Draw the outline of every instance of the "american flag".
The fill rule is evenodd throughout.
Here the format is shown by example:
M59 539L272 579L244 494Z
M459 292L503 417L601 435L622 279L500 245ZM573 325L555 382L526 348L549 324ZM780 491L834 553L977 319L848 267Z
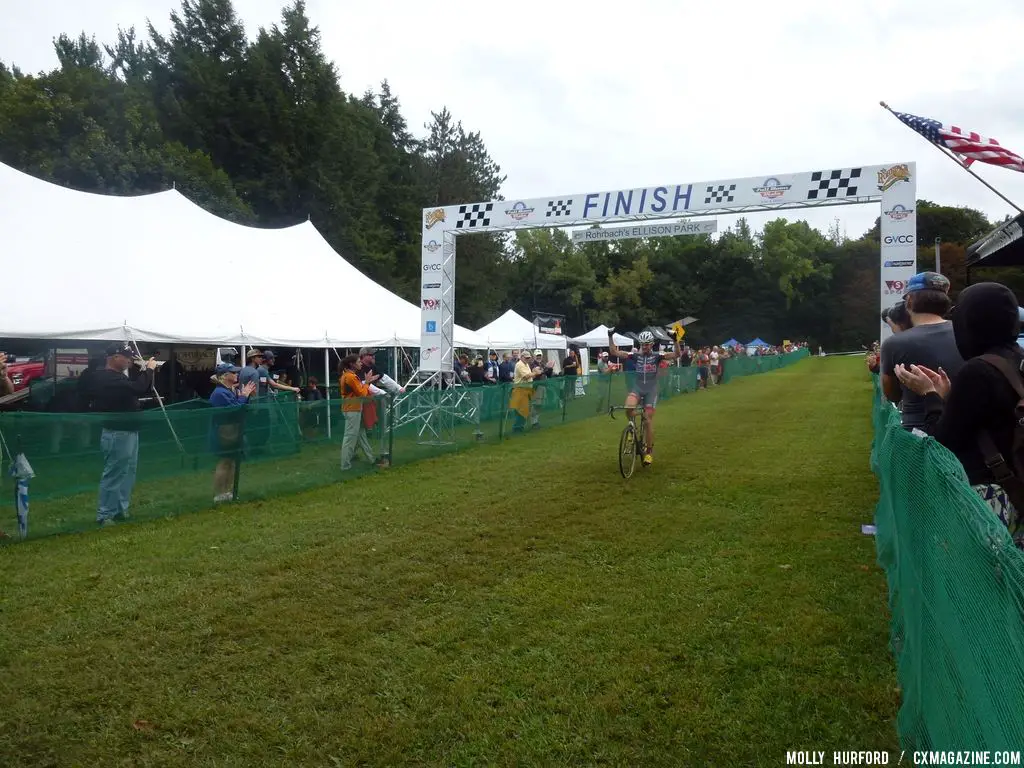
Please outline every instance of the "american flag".
M932 119L894 111L893 113L905 124L934 144L949 150L963 161L964 165L968 166L975 161L979 161L1008 168L1020 172L1024 172L1024 158L1002 147L997 140L983 137L977 133L965 130L957 126L947 125Z

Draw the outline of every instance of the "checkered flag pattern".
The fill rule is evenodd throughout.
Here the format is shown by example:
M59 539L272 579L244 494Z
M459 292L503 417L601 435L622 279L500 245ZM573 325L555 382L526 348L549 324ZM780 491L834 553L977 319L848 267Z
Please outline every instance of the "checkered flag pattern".
M821 200L856 196L858 188L856 179L860 179L862 168L853 168L848 170L844 169L814 172L811 177L811 184L807 194L807 200Z
M480 204L463 205L458 208L459 217L456 223L456 229L467 228L486 227L490 226L490 214L493 209L493 203Z
M736 190L736 184L731 184L727 186L726 185L708 186L706 192L705 204L729 202L730 203L734 201L734 197L732 193Z
M569 199L567 200L552 200L547 202L546 217L558 217L570 215L573 200Z

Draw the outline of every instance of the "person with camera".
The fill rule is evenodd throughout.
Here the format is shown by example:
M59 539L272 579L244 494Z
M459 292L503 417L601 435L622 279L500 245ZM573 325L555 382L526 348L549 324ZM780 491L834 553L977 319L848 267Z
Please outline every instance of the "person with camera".
M112 525L118 519L127 519L131 495L135 483L139 449L140 410L139 399L153 388L153 378L157 363L152 357L142 364L142 370L135 380L129 378L128 371L137 357L132 346L126 343L118 343L106 348L107 362L105 368L95 371L92 377L90 398L93 412L106 414L102 420L101 447L104 457L104 467L100 482L97 521L101 525Z
M239 389L238 385L241 368L228 363L220 363L215 370L216 386L208 401L216 409L231 409L215 412L212 417L210 439L212 452L219 458L214 473L214 504L234 499L234 479L236 463L240 459L243 443L244 411L239 407L245 405L257 390L257 382L251 380Z

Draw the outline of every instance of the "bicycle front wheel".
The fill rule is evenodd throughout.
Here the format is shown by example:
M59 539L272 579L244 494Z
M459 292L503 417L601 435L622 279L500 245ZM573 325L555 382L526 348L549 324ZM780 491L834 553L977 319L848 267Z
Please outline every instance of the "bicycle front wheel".
M620 440L619 457L619 465L622 476L627 479L631 477L635 468L637 457L637 443L635 426L630 422L623 430Z

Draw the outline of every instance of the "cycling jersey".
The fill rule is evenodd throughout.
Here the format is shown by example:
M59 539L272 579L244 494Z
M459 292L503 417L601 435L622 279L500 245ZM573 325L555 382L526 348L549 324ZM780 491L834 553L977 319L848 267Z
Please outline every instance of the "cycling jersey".
M633 381L632 391L639 394L656 393L659 367L663 357L662 353L654 352L647 354L640 352L633 352L630 357L634 364Z

